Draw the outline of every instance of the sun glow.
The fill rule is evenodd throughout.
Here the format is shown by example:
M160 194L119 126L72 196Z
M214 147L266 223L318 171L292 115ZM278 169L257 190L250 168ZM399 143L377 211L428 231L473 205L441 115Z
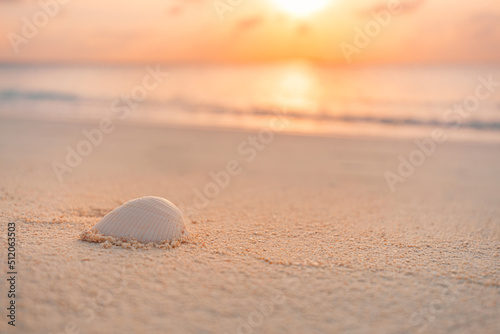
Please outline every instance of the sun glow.
M272 0L277 6L287 12L297 16L304 16L310 14L323 8L327 5L330 0Z

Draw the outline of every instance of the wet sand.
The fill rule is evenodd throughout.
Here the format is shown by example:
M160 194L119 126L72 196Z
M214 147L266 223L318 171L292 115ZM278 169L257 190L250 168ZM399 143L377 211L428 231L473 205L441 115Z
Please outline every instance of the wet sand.
M94 123L59 123L0 120L0 222L2 226L2 271L5 276L7 222L16 222L18 287L16 330L11 329L2 313L1 333L412 333L495 333L500 328L500 148L499 144L447 142L438 146L435 152L391 193L383 173L398 170L398 155L408 156L416 147L412 141L323 138L275 134L273 139L252 147L252 133L138 126L122 124L104 138L81 163L58 179L52 165L54 161L64 163L67 145L75 148L84 137L80 131L95 128ZM178 205L188 217L191 240L173 249L135 250L84 242L78 236L111 210L128 200L149 195L163 197ZM6 315L8 282L2 279L1 308ZM211 172L231 178L214 182Z

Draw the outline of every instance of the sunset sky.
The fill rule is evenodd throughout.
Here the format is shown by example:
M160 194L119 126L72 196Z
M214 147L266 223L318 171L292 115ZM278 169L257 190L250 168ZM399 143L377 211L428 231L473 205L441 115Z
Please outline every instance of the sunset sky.
M55 0L0 0L0 62L114 62L119 63L142 62L250 62L302 59L348 64L339 46L348 44L353 46L357 28L364 29L366 24L376 22L372 13L386 10L390 1L370 0L349 1L343 0L330 0L308 15L298 15L294 9L300 9L300 2L296 7L283 5L277 0L245 0L220 15L213 4L230 4L231 0L147 0L142 2L71 0L55 9L54 16L31 37L25 39L18 47L19 53L15 53L11 43L13 36L25 37L22 32L27 20L33 23L33 17L44 20L40 3L55 3ZM371 39L369 44L351 57L352 63L500 63L500 2L496 0L401 0L402 12L391 16L390 23ZM318 0L305 0L307 11Z

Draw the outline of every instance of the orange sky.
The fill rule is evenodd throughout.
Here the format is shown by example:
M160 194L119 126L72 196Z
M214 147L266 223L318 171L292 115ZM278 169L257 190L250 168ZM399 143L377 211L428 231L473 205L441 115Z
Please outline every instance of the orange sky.
M246 62L284 60L300 58L344 64L351 63L413 63L500 62L500 0L401 0L402 12L390 15L390 23L383 27L373 17L374 12L386 11L391 1L367 0L350 1L344 0L333 0L323 9L302 18L290 14L269 0L220 0L223 4L239 3L226 12L222 21L213 5L219 0L149 0L130 2L111 0L105 2L101 0L61 0L62 6L55 0L40 0L54 10L49 20L38 1L30 0L0 0L0 62L166 62L173 61ZM368 26L377 29L362 48L355 45L356 29L365 29ZM35 20L39 26L34 33L25 27ZM346 59L344 54L346 47L351 51Z

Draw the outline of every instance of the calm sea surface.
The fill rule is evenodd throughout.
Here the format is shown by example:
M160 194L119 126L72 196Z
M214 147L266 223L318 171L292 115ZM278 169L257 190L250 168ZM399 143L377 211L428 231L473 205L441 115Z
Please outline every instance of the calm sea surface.
M302 64L227 66L217 65L159 65L160 71L168 74L158 83L150 76L147 66L90 66L7 65L0 65L0 118L54 119L67 121L84 119L96 122L105 117L117 118L119 122L140 122L190 126L261 129L268 126L277 113L287 120L286 132L343 136L393 137L426 137L436 128L443 128L453 138L463 140L500 141L500 67L418 66L388 66L347 68L314 66ZM482 81L498 82L497 86L484 86ZM480 99L474 97L479 88ZM157 65L148 65L153 71ZM126 116L123 107L128 109Z

